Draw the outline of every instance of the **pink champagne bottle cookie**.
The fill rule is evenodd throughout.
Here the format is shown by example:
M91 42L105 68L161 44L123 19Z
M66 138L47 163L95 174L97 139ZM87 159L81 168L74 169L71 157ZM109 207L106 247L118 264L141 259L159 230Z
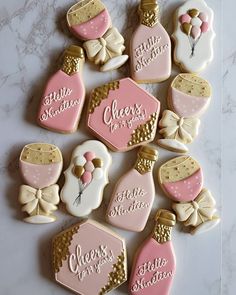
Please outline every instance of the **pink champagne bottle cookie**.
M65 230L54 237L52 248L53 269L55 278L57 282L75 293L79 295L99 295L108 293L121 285L127 280L127 270L126 251L125 240L107 228L92 220L85 220Z
M80 117L83 107L85 99L85 89L82 77L82 72L84 61L84 52L82 48L78 46L72 45L65 50L63 58L63 63L61 69L56 72L49 80L44 91L41 101L37 121L41 127L57 132L64 133L72 133L76 131L78 127Z
M176 262L174 250L171 240L171 231L176 222L176 218L174 214L167 210L161 209L157 211L156 220L156 224L153 233L142 245L136 254L135 257L129 282L129 293L132 295L169 295L176 268Z
M134 33L131 40L131 50L130 54L131 58L131 76L137 83L152 83L159 82L169 79L171 72L171 43L169 35L159 21L158 16L159 9L157 0L142 0L139 7L140 19L141 23Z
M59 193L59 186L55 184L60 176L62 170L63 162L62 156L60 150L54 145L43 143L33 143L25 146L22 151L20 157L19 166L25 185L20 186L19 201L23 206L21 211L28 212L29 216L23 220L30 223L49 223L55 221L57 218L50 213L58 209L56 205L60 202Z
M155 195L155 187L152 173L153 167L158 156L157 151L149 146L142 146L138 154L138 158L136 162L135 167L125 174L118 182L112 195L106 216L109 223L115 226L128 230L138 232L142 231L144 229L152 207Z

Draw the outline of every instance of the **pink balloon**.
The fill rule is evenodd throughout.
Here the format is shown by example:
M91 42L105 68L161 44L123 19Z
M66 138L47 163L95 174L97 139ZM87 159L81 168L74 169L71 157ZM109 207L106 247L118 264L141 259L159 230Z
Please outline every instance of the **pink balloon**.
M202 22L207 22L208 20L208 15L206 14L207 13L201 12L198 17L200 18Z
M191 35L195 40L201 35L201 31L200 27L196 26L193 26L191 31Z
M95 168L92 162L91 161L87 161L85 165L84 166L85 171L92 172L93 172L93 171Z
M180 20L181 24L186 23L190 23L191 19L191 18L188 14L184 14L180 16Z
M81 180L83 184L89 184L90 183L92 179L92 175L91 172L85 171L81 177Z
M95 153L91 152L86 152L84 155L84 156L87 161L92 161L95 157Z
M208 31L209 27L209 26L208 22L203 22L201 26L201 32L204 33Z

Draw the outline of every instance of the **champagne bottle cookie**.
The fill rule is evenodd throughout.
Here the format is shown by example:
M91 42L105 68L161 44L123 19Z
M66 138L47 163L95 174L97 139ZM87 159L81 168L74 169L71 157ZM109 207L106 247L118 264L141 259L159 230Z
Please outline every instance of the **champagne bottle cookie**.
M134 168L127 172L118 182L111 197L110 203L107 210L106 216L109 223L120 228L132 231L139 232L143 230L146 224L152 207L155 196L155 187L152 173L154 165L157 160L158 156L157 150L156 150L149 146L144 146L140 148Z
M88 215L93 210L99 207L102 201L103 193L104 188L108 182L108 171L111 164L111 157L106 147L101 142L94 140L89 140L76 147L72 154L70 165L64 173L65 177L65 183L61 191L61 199L66 205L68 212L73 215L80 217Z
M183 5L177 9L174 19L175 30L173 34L174 44L175 42L174 56L174 60L176 64L180 66L182 70L188 72L193 73L197 73L202 71L213 59L213 42L215 35L213 28L213 22L214 14L211 8L209 8L204 0L188 0L190 1L185 1Z
M137 83L152 83L161 82L168 79L171 73L171 43L169 35L159 21L158 18L159 9L157 0L141 0L139 7L140 21L141 23L132 36L130 49L131 63L131 76Z
M155 220L156 223L152 235L144 241L140 248L136 253L129 282L129 294L134 295L166 295L170 294L170 291L175 273L176 269L176 260L173 246L171 240L171 235L172 229L176 222L175 214L167 210L159 209L157 212Z
M85 89L82 77L82 72L84 61L84 52L82 48L78 46L72 45L66 49L63 56L63 61L61 69L56 72L49 80L45 88L41 101L37 120L39 125L44 128L57 132L64 133L72 133L76 131L78 126L85 99Z
M33 143L25 146L22 151L20 157L19 166L25 185L21 185L19 195L19 202L23 205L22 210L30 215L23 220L29 223L34 223L38 224L43 223L49 223L55 221L56 217L52 215L52 211L58 210L56 205L60 202L59 193L59 187L56 183L60 176L62 170L63 162L62 156L59 148L53 145L45 143Z
M86 220L74 225L55 236L52 243L52 254L53 268L55 279L58 283L69 289L75 293L81 295L96 295L105 294L117 288L127 280L127 271L126 250L125 241L119 236L106 227L92 220Z

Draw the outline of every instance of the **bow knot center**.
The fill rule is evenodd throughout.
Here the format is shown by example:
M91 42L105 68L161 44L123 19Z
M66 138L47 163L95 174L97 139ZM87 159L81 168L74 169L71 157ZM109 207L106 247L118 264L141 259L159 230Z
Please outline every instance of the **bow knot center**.
M41 190L38 190L36 194L36 198L39 199L43 198L42 197L42 193Z
M184 118L180 118L178 122L178 125L181 127L184 123Z
M193 201L192 202L193 208L196 210L200 209L199 208L199 206L197 202Z
M102 46L105 47L106 47L107 43L105 39L101 37L100 39L99 37L99 40Z

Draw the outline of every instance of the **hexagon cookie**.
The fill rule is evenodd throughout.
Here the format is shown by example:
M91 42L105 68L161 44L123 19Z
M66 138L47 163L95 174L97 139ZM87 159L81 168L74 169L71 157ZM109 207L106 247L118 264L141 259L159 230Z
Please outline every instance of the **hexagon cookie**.
M123 239L107 228L94 221L87 220L73 226L54 237L53 242L53 267L56 281L66 287L78 294L88 295L105 294L116 288L127 280L127 268L125 243Z
M126 151L149 142L153 141L156 133L157 124L160 108L160 102L155 97L148 93L140 87L130 78L126 78L111 82L95 89L91 93L88 111L88 118L87 123L90 130L114 151Z

